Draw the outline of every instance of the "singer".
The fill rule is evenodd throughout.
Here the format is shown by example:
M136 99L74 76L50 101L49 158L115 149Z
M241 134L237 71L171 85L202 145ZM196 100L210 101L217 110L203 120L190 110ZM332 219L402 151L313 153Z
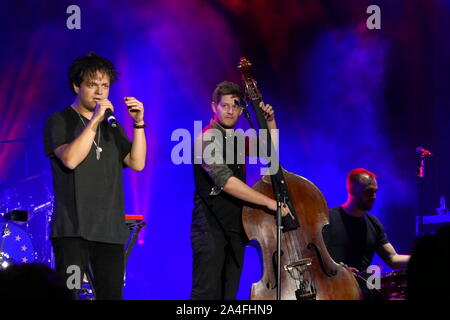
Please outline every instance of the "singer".
M82 276L88 265L92 267L96 299L122 299L124 271L124 247L128 234L125 222L122 169L128 167L139 172L144 169L146 154L146 142L143 104L133 97L125 97L124 102L134 123L133 143L129 140L124 131L113 116L114 107L108 98L111 84L115 82L117 74L113 65L109 60L93 53L74 60L69 69L69 80L70 88L76 96L72 104L68 107L51 115L46 122L44 137L45 153L50 159L53 177L54 191L54 211L51 228L51 235L57 271L65 279L72 275L67 273L69 266L79 266ZM75 299L79 298L79 287L72 290ZM105 118L105 110L109 113L108 123Z

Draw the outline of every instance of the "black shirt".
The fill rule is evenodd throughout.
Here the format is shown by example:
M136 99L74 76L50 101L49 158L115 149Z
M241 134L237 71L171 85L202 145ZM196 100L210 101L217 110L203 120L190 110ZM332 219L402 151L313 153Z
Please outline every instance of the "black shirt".
M197 137L195 143L201 144L202 153L198 155L199 159L198 163L194 164L194 180L195 184L194 201L194 208L192 218L191 231L202 231L219 230L239 233L243 234L242 217L242 212L243 202L222 190L227 181L230 177L234 176L244 182L246 178L245 169L245 165L238 162L238 154L243 155L246 150L238 150L237 136L239 133L231 129L225 130L212 120L209 126L204 128L202 134L204 134L212 129L217 129L218 136L210 141L203 141L201 134ZM208 165L209 159L204 150L214 145L215 149L215 155L221 161L212 161ZM226 163L227 155L230 151L234 156L233 163ZM226 143L227 139L233 139L234 143L230 145ZM243 140L245 145L245 136L239 136ZM214 188L216 192L211 193Z
M125 222L122 171L124 167L123 160L131 150L131 143L121 126L113 128L103 121L100 125L95 137L95 141L102 149L100 160L97 161L94 142L88 156L73 170L68 169L54 154L54 149L64 144L69 144L80 135L85 126L77 113L71 106L51 115L46 123L44 135L45 153L50 159L53 176L53 182L55 198L51 230L51 238L68 237L81 237L90 241L123 244L127 241L127 230ZM87 124L90 120L83 117L84 123Z
M385 233L384 228L380 221L373 215L366 213L361 217L355 217L348 215L341 207L337 207L330 210L330 224L324 227L323 234L324 241L331 256L337 263L342 262L361 271L366 271L372 260L375 252L379 250L385 244L389 242Z

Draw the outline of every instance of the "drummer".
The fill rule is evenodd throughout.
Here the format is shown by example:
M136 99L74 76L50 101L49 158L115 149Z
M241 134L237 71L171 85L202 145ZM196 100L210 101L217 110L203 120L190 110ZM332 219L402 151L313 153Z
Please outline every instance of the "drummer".
M333 259L348 266L354 273L358 274L357 279L359 283L365 299L374 299L381 298L377 290L370 290L365 280L370 275L365 272L370 265L375 252L379 255L386 264L393 269L406 269L410 256L398 254L388 239L382 224L374 215L368 213L372 208L375 201L378 188L377 182L375 174L365 169L360 168L352 170L348 175L346 184L348 193L347 201L343 204L330 210L330 224L325 226L323 233L324 240L330 254Z

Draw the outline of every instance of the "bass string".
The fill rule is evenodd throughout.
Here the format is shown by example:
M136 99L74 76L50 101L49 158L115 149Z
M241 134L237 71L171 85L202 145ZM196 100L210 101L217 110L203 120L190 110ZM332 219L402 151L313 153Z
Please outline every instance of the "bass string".
M301 246L299 240L297 236L297 228L296 230L290 231L287 232L287 237L291 243L292 247L294 248L293 250L295 254L295 260L291 262L295 262L301 260L303 257L301 251ZM295 268L295 272L297 273L298 278L300 278L301 274L300 270L297 268Z
M281 240L282 245L282 249L284 247L286 252L287 258L286 257L287 263L288 264L289 264L296 260L295 248L293 249L292 237L288 236L289 234L290 236L290 232L286 233L288 234L284 233ZM286 270L291 278L292 276L292 271ZM296 282L296 287L299 288L299 286Z
M282 239L282 243L284 242L287 255L287 264L290 264L299 261L301 258L301 248L298 241L297 237L292 234L296 233L292 231L287 231L289 232L284 233ZM294 270L293 274L299 278L301 275L300 271L296 268L294 266Z
M301 237L300 230L299 231L300 226L296 229L288 232L288 235L292 242L295 249L294 250L296 257L297 260L294 261L297 261L303 259L302 250L303 246L302 248L300 237ZM295 268L299 280L304 272L303 270L303 266L299 266L298 268ZM299 208L298 206L297 211L301 210L300 206ZM297 215L296 219L299 219L299 216Z

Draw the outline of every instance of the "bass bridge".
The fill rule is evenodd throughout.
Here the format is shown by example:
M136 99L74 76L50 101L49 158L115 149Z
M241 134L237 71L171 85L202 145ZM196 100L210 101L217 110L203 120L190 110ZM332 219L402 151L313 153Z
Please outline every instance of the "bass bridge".
M295 262L284 266L283 265L283 269L289 273L290 277L296 281L297 285L297 290L295 291L295 295L297 300L316 300L316 290L313 284L309 267L312 263L312 258L303 258Z

